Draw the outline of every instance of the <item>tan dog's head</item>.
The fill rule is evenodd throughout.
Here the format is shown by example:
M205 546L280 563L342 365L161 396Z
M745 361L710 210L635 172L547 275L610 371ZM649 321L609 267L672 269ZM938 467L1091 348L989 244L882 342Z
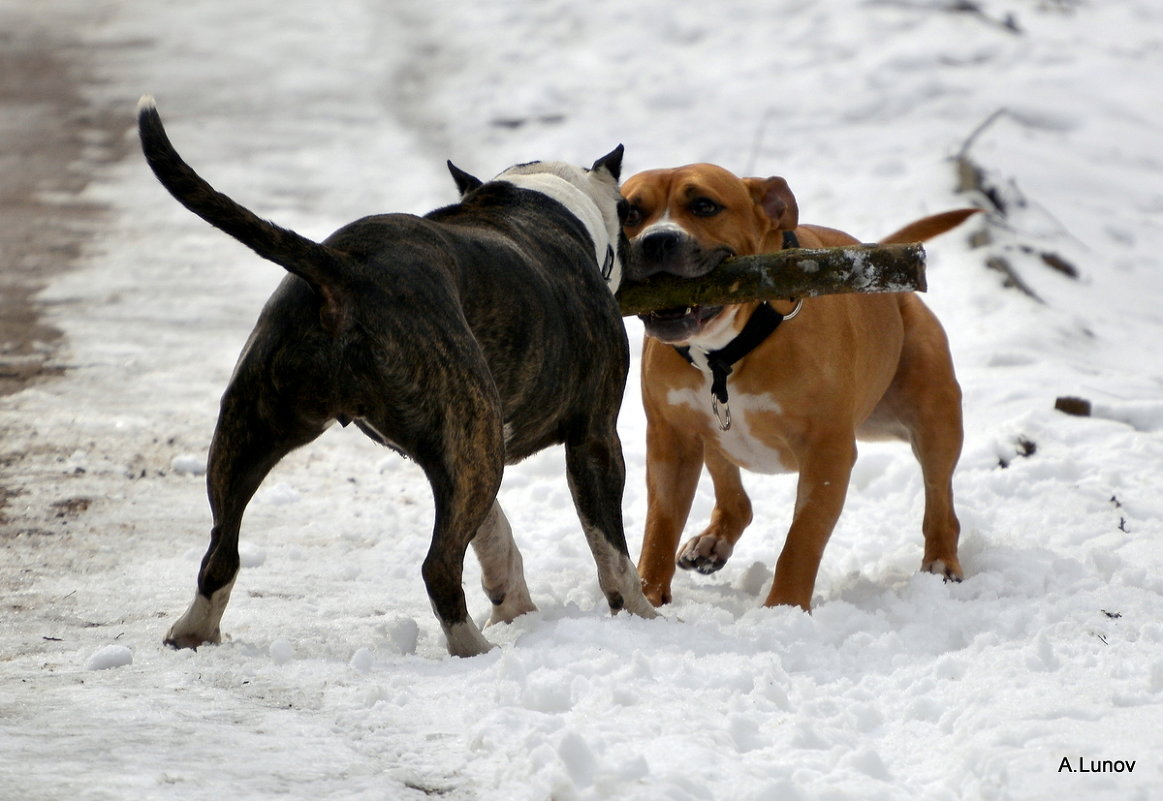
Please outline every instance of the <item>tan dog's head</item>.
M756 254L770 249L777 233L797 227L799 209L786 181L779 177L742 179L717 165L695 164L677 168L642 172L627 180L621 190L629 205L623 229L630 240L628 278L639 281L661 272L689 278L705 275L731 256ZM738 307L683 307L642 316L647 334L665 342L678 344L713 335L730 326Z

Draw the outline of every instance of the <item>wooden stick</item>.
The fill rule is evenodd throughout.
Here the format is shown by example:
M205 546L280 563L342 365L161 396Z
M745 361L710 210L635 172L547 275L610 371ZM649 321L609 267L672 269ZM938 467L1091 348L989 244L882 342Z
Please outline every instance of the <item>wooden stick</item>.
M652 311L690 306L711 306L744 303L749 301L799 298L828 294L855 293L884 293L926 290L924 248L919 244L846 246L817 249L786 249L769 253L728 259L710 273L697 278L684 278L660 274L640 282L624 281L616 294L623 316L643 315Z

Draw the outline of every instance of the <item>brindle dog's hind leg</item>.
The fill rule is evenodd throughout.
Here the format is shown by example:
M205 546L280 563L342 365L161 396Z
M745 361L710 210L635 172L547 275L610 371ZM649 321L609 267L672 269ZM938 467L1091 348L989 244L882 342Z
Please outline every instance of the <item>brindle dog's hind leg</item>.
M492 647L469 616L463 588L463 564L469 544L480 529L493 509L504 466L499 402L490 415L446 409L446 421L455 421L461 443L446 442L443 458L430 460L418 455L415 459L425 471L432 487L435 505L435 519L432 541L422 566L422 573L433 609L446 636L449 653L454 656L468 657L484 653ZM474 440L474 446L466 447L466 440Z
M620 505L625 481L625 467L614 418L580 427L570 434L566 442L566 466L570 489L586 537L596 562L600 586L613 612L623 609L643 617L652 618L658 615L644 594L638 573L628 554Z
M375 362L376 378L368 384L384 390L364 398L364 423L413 459L423 469L432 488L435 512L432 540L421 570L432 606L447 639L448 651L455 656L474 656L492 648L468 614L462 583L463 564L469 544L483 530L500 535L495 524L504 519L490 518L503 472L505 452L501 403L483 354L469 333L450 326L425 328L422 320L414 328L422 332L428 353L423 360L383 357ZM401 376L399 364L406 364L406 372Z
M291 414L276 423L260 412L254 389L236 377L224 395L218 422L210 449L207 473L208 492L213 521L210 545L202 561L195 598L188 610L170 629L164 643L177 648L195 648L202 644L220 642L220 621L227 605L239 568L238 540L241 519L246 506L269 471L290 451L313 440L325 429L324 425L293 418Z

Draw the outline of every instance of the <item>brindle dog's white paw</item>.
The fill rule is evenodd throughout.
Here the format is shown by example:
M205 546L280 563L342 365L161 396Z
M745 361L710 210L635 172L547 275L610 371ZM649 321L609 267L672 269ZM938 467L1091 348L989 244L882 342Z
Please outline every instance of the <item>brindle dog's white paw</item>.
M449 626L446 630L447 645L450 655L458 657L470 657L484 654L496 646L490 643L481 633L473 621L467 621Z
M195 635L176 633L172 629L167 634L163 640L163 644L176 650L188 649L192 650L196 650L203 645L216 645L221 643L221 636L220 632L216 631L207 638L199 635Z
M222 639L219 622L227 604L234 583L233 579L227 586L219 590L209 599L197 593L189 608L170 628L165 636L163 643L171 648L196 650L199 646L207 644L219 644Z
M647 619L653 619L661 616L657 611L654 606L646 597L639 588L637 591L631 591L624 594L623 601L623 609L633 615Z
M717 536L702 534L688 541L680 550L676 563L680 568L688 570L692 569L702 574L710 574L716 572L724 566L733 552L733 545L727 541Z
M518 617L527 613L539 611L526 591L525 593L510 592L500 604L494 604L488 621L485 625L486 628L501 623L510 623Z

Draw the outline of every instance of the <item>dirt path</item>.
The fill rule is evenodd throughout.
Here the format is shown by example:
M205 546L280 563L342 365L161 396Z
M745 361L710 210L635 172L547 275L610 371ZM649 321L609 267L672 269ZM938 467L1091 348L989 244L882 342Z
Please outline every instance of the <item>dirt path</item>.
M103 4L96 4L82 16L38 14L33 6L0 3L0 396L14 394L32 383L46 381L62 374L55 357L66 345L60 332L45 322L35 296L56 275L70 268L80 255L85 236L101 224L104 209L77 196L89 184L95 166L125 156L124 116L88 105L80 90L85 80L94 80L93 64L96 54L79 43L76 33L98 20ZM0 420L0 523L11 491L5 480L6 471L20 459L4 447L4 423Z

